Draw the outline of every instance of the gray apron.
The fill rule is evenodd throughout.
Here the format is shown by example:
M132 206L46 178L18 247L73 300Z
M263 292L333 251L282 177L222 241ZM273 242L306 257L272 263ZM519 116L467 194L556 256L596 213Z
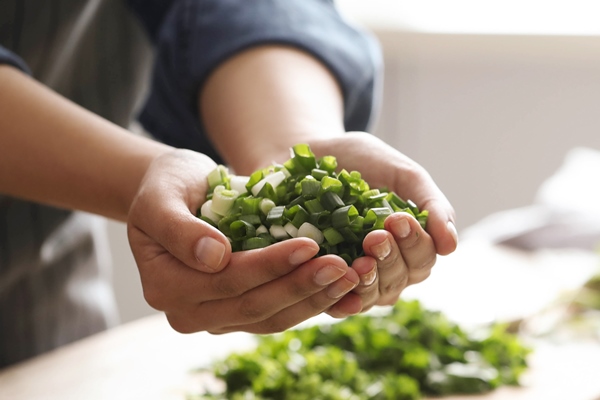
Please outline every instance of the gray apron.
M111 261L104 219L93 215L53 208L0 195L0 368L52 349L117 324L117 316L110 275ZM132 115L143 94L144 84L148 77L151 53L142 30L120 0L0 0L0 44L22 57L31 69L33 77L82 106L122 126L128 126Z

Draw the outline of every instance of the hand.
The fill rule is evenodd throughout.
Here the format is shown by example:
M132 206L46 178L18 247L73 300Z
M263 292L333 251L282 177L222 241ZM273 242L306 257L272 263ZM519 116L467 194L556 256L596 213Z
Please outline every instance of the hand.
M334 317L341 317L367 310L374 305L390 305L395 303L403 289L409 285L420 282L428 277L436 261L436 254L445 255L452 253L457 245L457 234L454 225L455 216L453 208L427 172L415 162L374 136L360 132L352 132L344 135L309 141L310 146L317 156L330 154L336 156L339 166L348 170L356 170L361 172L363 178L373 187L386 187L396 192L400 197L414 201L420 208L430 211L426 230L422 229L416 219L406 213L395 213L385 220L385 229L369 233L363 243L366 256L356 260L352 266L360 277L360 284L351 295L347 295L327 312Z
M318 253L318 245L310 239L301 238L285 241L265 248L232 254L228 239L215 228L195 217L196 210L205 200L207 189L206 176L217 165L207 157L187 150L177 150L157 157L148 169L130 209L128 220L128 233L130 245L139 269L145 298L152 307L165 312L171 326L179 332L188 333L205 330L214 333L241 331L256 333L271 333L285 330L328 309L337 301L359 284L359 275L336 256L313 258Z

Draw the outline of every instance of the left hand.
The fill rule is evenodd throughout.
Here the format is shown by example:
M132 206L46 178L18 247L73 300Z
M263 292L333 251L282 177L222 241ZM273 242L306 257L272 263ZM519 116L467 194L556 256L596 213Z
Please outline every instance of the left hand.
M429 210L429 215L426 229L421 228L415 218L406 213L396 213L388 217L385 222L385 230L371 231L364 240L363 245L366 255L354 261L352 267L359 275L361 282L357 288L329 309L328 313L335 317L342 317L366 311L375 305L392 305L397 301L402 291L409 285L421 282L429 276L436 261L437 254L444 255L452 253L456 248L458 239L454 223L455 213L449 202L424 168L403 154L374 136L363 132L352 132L345 135L312 140L308 143L318 158L324 155L335 155L340 168L359 171L371 187L385 187L396 192L400 197L414 201L421 210Z

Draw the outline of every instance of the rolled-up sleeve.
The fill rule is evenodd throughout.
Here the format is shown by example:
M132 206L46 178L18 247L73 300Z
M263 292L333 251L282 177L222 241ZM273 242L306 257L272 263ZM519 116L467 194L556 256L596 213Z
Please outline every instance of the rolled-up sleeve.
M10 65L23 71L30 74L30 70L24 61L17 55L11 52L4 47L0 46L0 64L5 64Z
M212 71L221 63L242 50L264 44L282 44L297 47L313 55L331 70L342 88L345 108L345 126L347 130L368 130L377 100L382 65L379 46L374 37L344 20L337 11L333 2L329 0L174 0L164 18L144 17L156 48L156 59L149 92L138 119L146 130L158 139L173 146L201 151L221 163L220 158L205 134L198 111L197 94Z

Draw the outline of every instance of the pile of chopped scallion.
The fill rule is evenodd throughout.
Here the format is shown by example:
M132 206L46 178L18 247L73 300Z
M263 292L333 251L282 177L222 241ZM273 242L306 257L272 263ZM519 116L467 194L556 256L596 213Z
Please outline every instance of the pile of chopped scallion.
M187 399L251 400L417 400L426 397L484 393L504 385L519 385L519 379L528 368L527 356L533 351L514 333L510 333L508 324L496 323L473 330L468 330L451 321L442 312L428 310L417 300L399 302L385 315L356 315L333 324L325 324L290 330L277 335L257 336L258 345L253 350L233 353L197 371L215 377L225 384L223 389L211 389L204 387L187 395Z
M376 229L383 229L385 218L395 212L402 211L412 214L424 228L429 214L426 209L422 211L410 200L403 200L394 192L370 187L358 171L337 170L337 159L330 155L317 159L307 144L298 144L291 148L291 158L282 165L273 165L256 171L248 177L231 174L225 166L220 165L208 175L209 188L207 200L199 209L199 217L216 227L228 237L231 242L233 251L248 250L265 247L279 241L297 237L309 237L320 245L319 255L336 254L341 256L350 266L353 260L363 255L362 242L366 234Z

